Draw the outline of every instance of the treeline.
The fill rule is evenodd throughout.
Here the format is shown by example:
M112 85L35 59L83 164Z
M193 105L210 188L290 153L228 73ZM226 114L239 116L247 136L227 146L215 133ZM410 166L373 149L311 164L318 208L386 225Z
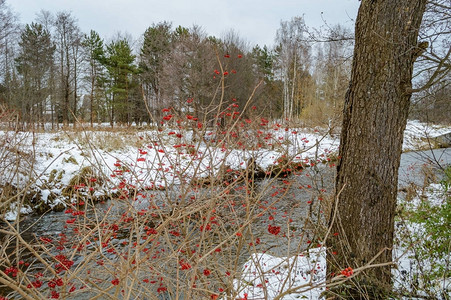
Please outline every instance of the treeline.
M15 113L18 120L25 126L42 126L46 123L52 124L52 128L79 122L121 124L159 123L162 109L170 107L180 113L188 112L200 118L210 119L207 114L215 112L223 96L224 103L234 103L242 109L257 86L251 105L257 107L260 115L271 118L296 119L308 123L327 123L340 111L349 78L353 41L342 36L349 35L346 29L336 26L330 29L328 42L324 43L313 39L302 18L298 17L282 22L275 38L275 46L251 46L233 31L220 38L208 35L199 27L175 27L169 22L153 24L135 41L131 36L118 34L110 40L105 40L94 30L87 33L82 32L75 16L68 12L51 13L42 10L33 23L21 25L4 0L0 0L0 103Z

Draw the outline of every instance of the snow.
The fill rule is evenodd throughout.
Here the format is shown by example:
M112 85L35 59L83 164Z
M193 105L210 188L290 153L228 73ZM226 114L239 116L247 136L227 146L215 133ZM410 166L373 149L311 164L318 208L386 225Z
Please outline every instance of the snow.
M8 221L14 221L16 220L18 216L17 210L17 206L14 202L12 205L11 203L10 209L5 215L5 220ZM21 207L20 209L20 213L23 214L28 214L32 212L33 211L32 208L28 207Z
M263 253L254 253L244 265L242 278L234 282L235 287L239 292L239 297L244 298L246 294L248 299L273 299L277 296L286 293L281 299L287 300L306 299L320 299L321 293L325 291L326 268L326 253L325 248L313 248L296 256L290 257L277 257Z
M41 200L45 202L46 203L48 202L48 198L51 193L52 192L48 189L45 189L41 190Z
M409 120L406 127L404 134L403 151L410 151L424 149L429 149L430 145L428 139L437 137L444 134L451 133L451 129L449 126L435 125L424 123L417 120Z
M324 299L320 294L325 291L326 267L326 248L311 248L308 252L292 257L278 257L263 253L253 253L248 261L244 263L242 279L234 281L235 287L239 292L240 299L274 299L284 293L288 293L279 299L289 300L302 299ZM446 265L446 261L441 262L437 261L429 262L422 259L418 261L411 244L396 243L393 252L393 260L397 266L392 270L395 290L401 290L422 296L417 299L427 298L429 295L423 291L414 290L416 286L424 284L418 276L422 272L430 272L431 263L438 264L442 263ZM432 183L426 188L423 197L418 196L407 203L413 210L420 205L422 201L428 201L432 207L443 205L444 199L444 190L441 184ZM422 236L426 234L421 224L412 222L404 223L395 227L395 236L402 237L408 235ZM428 283L427 289L432 291L451 290L451 280L444 278ZM413 299L408 296L401 299Z
M409 220L397 220L395 228L396 230L395 235L399 241L396 248L393 251L393 258L397 266L392 272L394 279L394 285L396 289L415 293L421 296L420 298L428 298L429 295L421 289L416 290L419 286L430 292L437 292L437 299L448 299L451 289L451 281L447 277L440 278L430 282L423 282L423 278L420 274L431 274L434 268L440 265L447 266L449 259L440 258L436 253L429 249L428 241L434 240L421 222L416 222ZM424 187L419 186L417 195L410 200L400 199L399 203L404 206L410 211L416 211L421 210L421 206L426 204L429 208L437 208L445 205L450 192L445 190L443 184L432 183ZM430 256L423 257L418 253L425 250L431 251ZM438 297L439 291L448 291L448 298L446 296ZM442 219L441 223L446 224L447 220Z

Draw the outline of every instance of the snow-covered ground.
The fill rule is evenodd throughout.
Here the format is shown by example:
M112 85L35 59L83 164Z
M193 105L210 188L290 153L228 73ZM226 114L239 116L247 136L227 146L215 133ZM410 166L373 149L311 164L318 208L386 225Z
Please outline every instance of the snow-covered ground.
M308 253L302 253L298 256L288 257L277 257L262 253L253 254L244 265L244 275L242 280L234 282L240 291L241 299L273 299L277 296L287 292L287 294L279 299L287 300L296 299L321 299L320 295L325 289L326 267L326 248L315 248ZM395 279L395 288L409 292L415 292L421 296L428 296L427 292L413 291L413 281L419 281L414 275L420 272L418 264L413 258L415 254L412 248L398 245L393 251L394 258L397 268L393 269L393 275ZM404 136L403 151L413 151L421 149L426 149L430 146L427 139L451 132L451 127L432 126L416 121L409 121ZM418 194L408 205L414 206L427 199L434 205L443 205L443 187L439 184L432 184L421 198ZM450 290L451 284L450 279L444 279L433 284L437 285L439 289L446 287ZM409 223L410 232L422 231L421 225L414 223ZM396 235L403 235L398 226Z
M262 253L254 253L244 265L243 270L243 279L235 281L235 286L240 292L241 299L272 299L285 293L287 294L278 299L290 300L301 299L325 299L320 296L325 290L326 270L326 250L323 246L292 257L278 257ZM397 268L392 269L395 290L402 291L407 295L411 293L418 295L418 299L427 298L432 295L438 299L448 299L451 291L451 280L445 276L428 283L418 275L424 272L431 272L434 264L449 264L449 258L439 262L432 254L429 259L419 258L415 252L416 247L422 247L421 241L414 240L410 241L406 240L406 235L414 235L419 236L427 234L421 224L413 222L402 223L405 227L397 225L395 229L398 241L393 251L393 258ZM424 195L416 197L407 203L413 209L423 201L429 201L431 206L437 206L444 205L444 193L443 186L439 184L431 184L426 190ZM409 295L402 299L412 299ZM417 290L421 286L424 290ZM440 293L447 291L446 295Z
M416 195L411 199L399 199L400 203L409 214L413 212L419 215L423 213L426 215L425 219L421 218L406 219L404 218L398 219L396 223L396 234L397 246L393 252L394 259L397 263L397 268L393 269L394 284L397 289L411 292L415 291L419 298L427 298L432 295L438 299L448 299L451 294L451 281L446 274L449 273L449 264L450 260L449 249L450 237L446 236L449 231L444 230L442 233L437 233L435 229L430 227L437 227L439 231L449 226L449 211L447 214L439 213L449 209L450 202L451 190L446 191L444 184L436 183L432 183L425 187L417 187ZM441 265L444 267L441 275L430 281L427 279L432 273L437 272ZM442 252L436 250L441 248L436 246L443 242L446 249L442 249ZM426 219L431 220L428 225L425 225ZM444 295L447 291L448 298Z

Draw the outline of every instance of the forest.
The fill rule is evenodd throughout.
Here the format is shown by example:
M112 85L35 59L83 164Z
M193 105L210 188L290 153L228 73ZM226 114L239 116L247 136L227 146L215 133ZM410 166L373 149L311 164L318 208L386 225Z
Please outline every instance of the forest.
M324 125L338 116L349 79L353 42L351 30L340 25L331 27L315 37L305 24L302 17L295 17L290 20L281 22L275 41L275 46L251 45L236 33L231 31L222 37L209 36L203 29L197 26L186 28L167 22L151 24L139 38L120 33L106 41L94 29L89 32L81 32L76 16L69 12L62 11L54 14L43 10L37 13L36 20L30 24L21 24L13 12L8 9L7 2L2 0L0 8L1 27L0 48L1 73L0 86L1 103L17 113L17 118L25 128L51 123L52 128L78 122L119 124L128 125L146 123L154 123L151 118L159 119L162 108L171 107L180 111L191 111L198 116L205 107L217 105L218 99L215 95L222 75L226 74L226 100L236 99L238 104L243 105L255 87L260 83L252 104L263 109L263 116L271 118L297 118L314 125Z

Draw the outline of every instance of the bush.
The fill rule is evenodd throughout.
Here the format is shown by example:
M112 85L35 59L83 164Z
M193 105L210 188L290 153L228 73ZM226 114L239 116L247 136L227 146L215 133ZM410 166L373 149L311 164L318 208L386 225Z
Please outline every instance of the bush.
M440 184L433 184L426 188L425 194L428 197L416 197L410 202L404 204L401 211L401 220L398 224L399 228L398 242L410 259L410 266L401 266L401 277L403 281L398 283L403 294L416 295L426 295L433 298L449 299L451 292L451 284L449 280L451 273L450 265L451 239L451 197L449 193L450 175L450 166L445 171L445 175Z
M169 108L164 110L160 128L147 134L137 133L128 149L141 142L126 159L114 158L114 164L107 167L101 164L110 158L89 139L82 139L77 145L84 161L66 154L70 158L63 162L73 170L79 168L73 175L49 169L47 184L61 182L58 177L68 177L68 184L60 193L70 198L64 211L53 223L47 225L54 229L34 230L32 237L23 234L26 223L5 223L2 232L2 251L0 255L0 292L5 296L37 299L78 297L86 299L97 296L108 299L128 298L141 299L181 298L186 299L216 299L220 297L244 297L242 285L236 284L237 280L242 283L243 265L251 253L266 252L289 257L322 242L324 213L323 202L327 193L320 180L314 184L313 178L305 175L307 165L314 166L322 161L329 162L327 154L318 153L317 160L302 159L304 147L309 142L295 130L261 118L246 119L240 117L239 107L231 101L217 116L223 120L208 128L204 124L211 123L191 115L181 115ZM108 200L98 204L97 192L108 187ZM279 293L294 288L295 282L282 283ZM314 264L303 267L304 271L314 275L318 266ZM321 177L321 168L313 168L316 178ZM263 161L271 162L273 166L258 167ZM302 289L311 289L313 283L309 283ZM92 161L92 165L86 166L86 161ZM116 135L114 141L121 140Z

